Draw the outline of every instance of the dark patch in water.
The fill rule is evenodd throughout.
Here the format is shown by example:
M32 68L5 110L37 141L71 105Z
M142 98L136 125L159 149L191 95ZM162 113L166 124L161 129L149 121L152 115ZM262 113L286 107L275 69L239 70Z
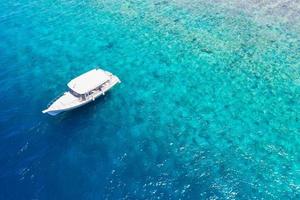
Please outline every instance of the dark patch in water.
M223 108L228 109L229 107L229 105L227 104L223 106L225 107Z
M155 2L154 5L157 6L161 5L165 5L169 2L167 1L163 1L159 2Z
M112 49L114 47L114 43L113 42L109 42L106 46L105 44L105 48L108 49Z
M201 49L201 51L208 54L212 54L214 52L206 48L202 48L204 49Z

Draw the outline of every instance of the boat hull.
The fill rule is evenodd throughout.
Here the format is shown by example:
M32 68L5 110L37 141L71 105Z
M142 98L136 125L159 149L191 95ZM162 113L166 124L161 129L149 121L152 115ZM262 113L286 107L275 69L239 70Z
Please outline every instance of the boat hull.
M44 112L43 110L43 113L46 113L52 116L55 116L60 113L64 111L46 111Z

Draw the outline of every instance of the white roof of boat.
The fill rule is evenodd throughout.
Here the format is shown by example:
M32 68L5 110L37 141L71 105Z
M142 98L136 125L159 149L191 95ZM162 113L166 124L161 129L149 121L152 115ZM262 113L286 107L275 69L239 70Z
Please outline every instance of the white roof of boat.
M79 94L84 94L89 92L109 80L110 77L104 71L100 69L93 69L75 78L68 83L68 87L75 92Z

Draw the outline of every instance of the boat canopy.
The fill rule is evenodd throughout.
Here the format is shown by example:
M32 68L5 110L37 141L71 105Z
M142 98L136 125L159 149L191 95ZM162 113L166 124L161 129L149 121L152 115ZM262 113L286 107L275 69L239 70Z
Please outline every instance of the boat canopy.
M104 72L106 71L104 71L100 69L93 69L75 78L68 83L68 87L75 92L81 95L89 92L100 86L111 78Z

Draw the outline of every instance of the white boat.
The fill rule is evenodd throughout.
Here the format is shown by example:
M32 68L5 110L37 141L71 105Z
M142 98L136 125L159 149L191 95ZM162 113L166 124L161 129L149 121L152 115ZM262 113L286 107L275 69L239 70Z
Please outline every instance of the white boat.
M54 116L62 112L74 109L84 105L94 100L98 97L104 94L115 85L120 82L119 78L111 73L107 71L100 69L93 69L77 77L70 81L67 85L69 90L59 97L51 102L48 107L48 108L42 111L43 113L47 113Z

